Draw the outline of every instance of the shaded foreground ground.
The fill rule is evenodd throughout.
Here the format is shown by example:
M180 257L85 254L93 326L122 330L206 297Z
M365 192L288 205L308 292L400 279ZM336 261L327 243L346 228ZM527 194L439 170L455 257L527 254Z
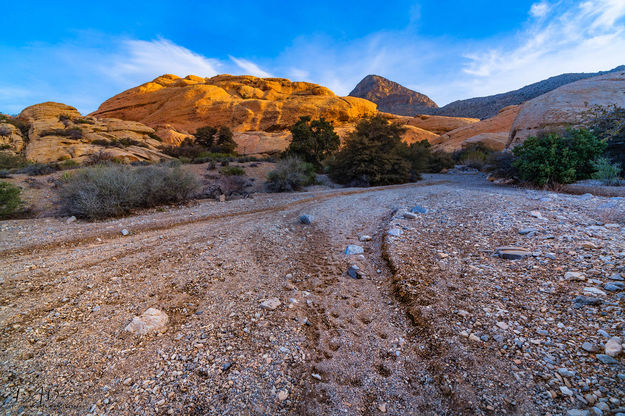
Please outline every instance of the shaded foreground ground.
M480 177L434 175L419 184L381 188L328 191L287 195L259 195L255 198L224 203L210 202L103 223L66 223L56 219L9 221L0 224L0 397L4 413L85 414L363 414L563 414L570 409L588 409L593 405L616 411L625 406L622 355L609 365L597 360L607 336L623 336L623 292L602 289L625 265L625 235L621 221L622 199L580 197L495 187ZM151 307L161 309L171 317L166 333L139 338L123 330L132 318ZM491 256L499 245L523 245L535 254L516 262ZM604 291L596 304L575 309L573 301L588 286ZM405 219L401 212L418 204L428 209L416 219ZM561 280L568 270L585 272L586 282ZM363 245L363 257L343 255L346 244ZM282 304L273 310L259 308L261 301L276 297ZM365 276L354 280L345 271L356 263ZM298 224L297 217L304 213L315 216L312 225ZM596 353L581 349L583 341L597 345ZM398 238L386 235L393 227L402 231ZM536 230L522 236L518 231L525 227ZM361 235L372 235L371 241L359 242ZM124 227L132 233L124 238L120 232Z

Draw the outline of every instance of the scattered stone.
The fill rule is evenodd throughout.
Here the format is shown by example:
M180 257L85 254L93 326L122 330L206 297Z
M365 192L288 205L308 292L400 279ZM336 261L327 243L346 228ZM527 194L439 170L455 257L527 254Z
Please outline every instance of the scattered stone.
M272 297L260 303L260 307L264 309L273 310L277 309L281 304L281 302L278 298L274 297Z
M566 416L589 416L589 411L585 410L577 409L571 409L567 411Z
M347 272L350 277L354 279L361 279L363 278L363 274L362 273L357 265L354 265L350 266Z
M501 322L497 322L497 324L496 324L499 328L503 330L507 330L509 327L510 326L506 323L502 321Z
M565 368L558 368L558 370L557 370L560 375L564 377L574 377L576 373L573 371L569 370Z
M595 306L603 304L602 300L597 298L585 296L577 296L574 300L574 308L578 309L583 307L584 306Z
M286 390L281 390L278 394L278 400L280 401L284 401L288 398L289 394Z
M311 215L306 214L299 216L299 222L302 224L308 225L312 223L314 219L315 218Z
M356 245L348 245L345 250L344 253L346 255L353 255L365 253L363 247Z
M406 212L402 214L405 219L416 219L419 217L415 214L410 212Z
M388 231L388 234L392 236L397 236L395 237L402 235L403 231L400 229L396 228L393 228Z
M587 241L582 243L582 248L589 250L595 250L599 248L594 242Z
M417 205L410 209L411 214L412 213L426 214L427 213L427 209L421 206Z
M70 224L76 221L76 217L74 216L72 216L66 219L66 224Z
M381 403L383 404L378 405L378 410L383 413L386 413L387 409L386 403Z
M226 362L226 363L222 365L221 370L222 368L222 372L226 372L227 371L231 368L233 364L230 362Z
M603 363L603 364L612 365L618 364L618 361L614 358L606 354L597 354L596 357L599 361Z
M625 289L625 283L619 282L609 282L604 285L604 289L611 292L616 292L621 291Z
M538 211L530 211L530 216L540 219L544 219L544 218L540 212Z
M625 280L625 278L622 277L621 274L617 273L612 275L609 278L612 280L618 281L622 281Z
M496 249L496 255L504 259L509 260L516 260L525 258L532 255L532 253L526 249L520 247L510 246L505 247L500 247Z
M564 279L570 281L585 281L586 277L584 273L578 272L566 272L564 276Z
M221 202L225 202L226 200L226 195L224 194L220 194L218 198L218 201Z
M314 373L312 374L312 378L313 378L317 380L321 380L321 375L317 374L318 373Z
M622 350L623 351L621 338L616 336L609 339L604 346L605 354L610 356L611 357L616 357L621 354Z
M165 332L169 318L164 312L154 308L150 308L139 316L135 316L131 322L124 329L136 335L145 335L154 332Z
M591 287L584 287L585 288L583 290L584 294L588 294L600 296L604 296L608 295L603 291L597 288Z
M127 236L129 235L129 231L127 229L123 229L122 228L121 233L123 236Z
M538 231L538 229L534 228L525 228L527 229L522 229L517 232L521 235L526 235L539 232Z
M599 350L598 346L590 342L584 342L582 345L582 349L588 352L593 353L598 352Z
M359 240L364 242L367 241L371 241L372 239L372 237L368 235L362 235Z

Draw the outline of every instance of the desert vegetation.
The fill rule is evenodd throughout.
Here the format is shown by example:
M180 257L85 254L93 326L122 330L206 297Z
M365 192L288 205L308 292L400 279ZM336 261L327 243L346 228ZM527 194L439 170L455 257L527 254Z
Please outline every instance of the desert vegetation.
M6 219L16 214L24 205L24 204L21 198L21 189L14 185L0 180L0 219Z
M136 209L153 207L164 204L179 203L187 201L198 186L195 177L184 171L178 166L169 166L165 165L134 167L117 164L110 164L81 169L62 178L59 190L59 199L64 213L91 220L126 215Z
M335 132L332 124L323 118L311 121L310 117L306 116L299 119L291 128L292 140L285 152L285 156L294 156L306 162L311 164L318 170L322 170L322 162L335 152L340 147L340 138Z
M268 174L268 190L275 192L289 192L301 190L304 187L314 184L316 176L314 167L311 163L305 162L292 155L278 162L275 169Z

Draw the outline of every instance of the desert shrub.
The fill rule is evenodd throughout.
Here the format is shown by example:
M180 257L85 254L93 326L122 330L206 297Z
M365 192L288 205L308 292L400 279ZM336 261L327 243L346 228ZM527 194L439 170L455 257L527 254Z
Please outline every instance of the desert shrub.
M357 125L355 130L346 140L345 145L328 164L329 168L329 176L337 183L359 186L396 184L406 182L411 179L411 164L405 157L408 148L400 139L405 129L397 124L392 124L385 118L379 115L374 117L361 120Z
M236 166L228 166L220 169L220 173L223 175L228 176L240 176L245 175L245 171L243 168Z
M478 142L479 143L471 143L466 145L459 150L453 153L453 158L456 163L468 166L480 170L484 168L487 162L488 158L494 151L482 143Z
M0 218L7 218L17 213L22 207L24 205L21 199L21 189L14 185L4 181L0 181Z
M43 131L40 133L40 137L49 136L53 135L54 136L68 137L75 140L83 139L84 134L83 130L79 128L75 127L76 128L56 129L52 129Z
M146 134L154 140L159 141L157 142L161 142L164 140L154 132L150 132Z
M8 127L4 126L0 126L0 136L10 136L12 133L12 129Z
M517 176L517 169L513 166L514 157L513 153L509 151L503 151L499 152L494 152L490 154L486 162L485 170L493 174L495 177L511 179Z
M451 154L447 152L441 151L436 151L431 154L428 165L428 172L433 173L437 173L442 171L445 169L450 169L454 167L455 163L453 158Z
M208 170L215 170L216 168L216 162L215 160L211 160L210 162L209 160L209 163L207 167Z
M91 144L106 147L110 147L111 145L111 141L104 139L96 139L91 141Z
M35 163L29 164L17 170L16 173L29 175L30 176L36 176L47 175L59 171L61 168L58 163L54 162L49 163Z
M621 172L621 168L619 164L611 163L607 158L603 157L597 159L594 163L595 170L597 171L593 174L593 178L601 181L605 185L612 186L620 184L620 180L619 176Z
M180 159L185 158L191 161L197 158L202 154L206 154L206 148L200 145L193 143L190 139L185 139L180 146L165 146L161 147L161 151L166 154L173 157Z
M131 138L126 137L126 138L119 139L118 142L124 147L135 146L147 148L148 146L146 143L135 140Z
M94 124L96 123L92 120L82 117L81 117L73 120L74 123L79 124Z
M605 140L607 144L605 152L606 157L615 163L619 164L621 168L625 169L625 108L614 105L605 107L595 106L587 113L590 130L600 139Z
M0 114L0 123L6 123L11 124L18 128L26 140L27 138L28 140L28 134L30 126L30 125L15 117L12 117L4 114Z
M539 186L571 183L577 180L588 179L595 171L593 161L602 154L606 146L605 142L599 139L591 131L583 129L571 129L563 136L552 134L540 137L530 137L521 144L513 149L514 158L513 165L518 171L519 177L523 180Z
M188 200L197 187L197 182L195 177L178 167L155 166L133 167L122 165L100 165L83 169L68 177L61 185L59 189L59 196L61 204L65 213L83 218L94 219L119 216L128 214L135 209L152 207L163 204L184 202Z
M96 153L89 155L85 163L87 165L93 165L104 164L109 163L113 161L114 157L111 153L104 151L101 150Z
M268 174L268 180L267 184L269 189L274 192L288 192L297 191L306 186L314 184L316 175L314 166L295 157L288 157L277 163L276 168Z
M22 156L13 154L9 152L0 151L0 169L8 169L6 170L13 169L22 168L28 164L27 160Z
M60 166L61 170L67 170L76 168L81 165L76 161L71 159L67 159L59 163L59 168Z
M210 148L214 145L214 141L215 141L214 137L217 132L217 128L210 126L205 126L197 129L195 135L194 133L195 139L195 143L202 146L206 148Z
M311 121L311 117L305 116L299 119L291 128L292 140L289 146L285 151L285 155L297 157L304 161L313 164L318 171L322 166L322 161L338 149L340 145L340 138L335 132L332 124L326 121L322 118Z

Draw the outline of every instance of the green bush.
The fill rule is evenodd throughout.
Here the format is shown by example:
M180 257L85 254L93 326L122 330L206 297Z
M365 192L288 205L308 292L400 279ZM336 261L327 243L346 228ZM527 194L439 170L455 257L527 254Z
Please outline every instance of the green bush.
M314 184L316 178L315 169L313 165L294 157L288 157L277 163L276 168L268 174L268 189L274 192L288 192L297 191L306 186Z
M233 133L227 126L223 126L218 129L217 136L216 145L212 149L213 152L222 153L234 153L237 147L237 143L233 140Z
M228 176L240 176L245 175L245 171L243 168L236 166L227 166L220 169L220 173L223 175Z
M397 124L392 124L380 114L374 117L361 120L357 125L355 130L347 139L344 146L329 163L329 175L335 182L355 186L387 185L408 182L411 178L411 164L406 157L407 147L400 139L405 129Z
M184 171L179 167L155 166L131 167L124 165L100 165L80 170L73 174L67 176L59 189L59 197L64 213L82 218L95 219L119 216L129 214L133 209L153 207L162 204L179 203L188 200L198 185L194 176Z
M27 160L22 156L13 154L9 152L0 151L0 169L7 169L5 170L21 168L28 164Z
M454 167L455 163L453 158L451 154L447 152L441 151L436 151L431 154L428 165L428 172L432 173L436 173L440 172L445 169L450 169Z
M297 157L304 161L313 164L318 171L322 166L322 161L338 149L340 145L340 138L335 132L332 124L326 121L322 118L311 121L311 117L306 116L301 118L291 128L292 140L289 146L285 151L285 155Z
M7 218L15 214L22 208L24 204L21 198L21 189L14 185L4 181L0 181L0 218Z
M618 164L613 164L606 158L603 157L598 159L594 162L594 166L597 171L593 174L593 178L601 181L605 185L612 186L619 185L621 181L620 180L619 176L622 170Z
M195 143L202 146L206 148L212 148L214 144L214 137L217 132L217 128L210 126L205 126L197 129L195 135L194 133L195 139Z
M625 169L625 108L613 105L605 107L595 106L589 111L587 115L589 119L588 122L591 131L600 139L605 140L607 144L605 154L608 159L615 163L619 164L622 169Z
M595 171L593 161L602 154L606 146L605 142L599 139L587 129L570 129L564 137L556 134L551 134L541 137L530 137L522 144L513 149L513 153L516 158L512 164L518 171L519 177L523 180L539 186L571 183L577 180L588 179Z
M58 163L54 162L50 163L32 163L25 166L17 170L16 173L29 175L30 176L39 176L46 175L62 170Z
M488 158L494 151L482 143L478 142L479 143L471 143L464 146L459 150L453 153L453 158L456 163L468 166L480 170L484 168L487 162Z

